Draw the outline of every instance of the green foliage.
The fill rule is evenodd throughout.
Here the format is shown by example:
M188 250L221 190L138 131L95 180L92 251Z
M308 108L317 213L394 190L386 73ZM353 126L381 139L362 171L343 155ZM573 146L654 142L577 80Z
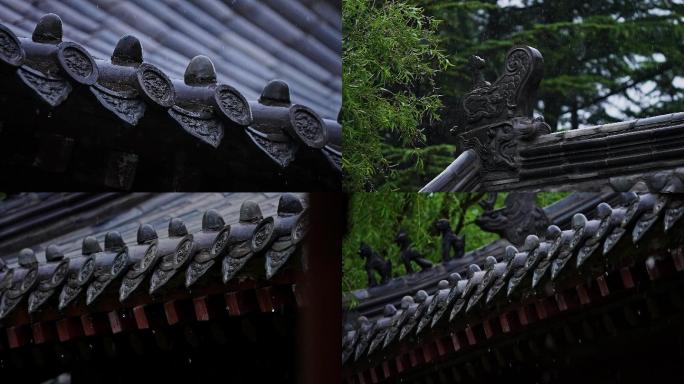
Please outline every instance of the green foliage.
M572 0L521 0L513 6L500 7L497 0L458 1L408 0L414 6L422 7L426 15L440 21L434 40L438 42L438 48L449 54L451 66L433 76L444 106L439 112L440 121L423 121L421 127L425 140L407 144L384 140L392 149L384 149L387 157L408 159L418 147L423 152L436 145L457 144L457 137L448 133L459 122L461 97L470 90L472 79L468 63L470 55L479 55L487 60L484 76L492 82L501 71L506 52L514 45L530 45L538 48L544 57L544 75L538 95L540 102L536 109L554 129L573 129L581 126L607 123L625 119L650 116L684 110L684 48L684 4L678 1L662 0ZM415 168L421 162L416 156L414 161L389 162L397 179L375 179L375 185L382 189L385 183L391 188L413 189L415 184L423 185L454 159L436 157L428 169ZM418 95L427 90L423 88L406 88ZM622 102L614 104L611 96L618 96ZM413 170L413 177L404 177ZM386 139L381 132L377 138Z
M483 210L477 203L487 195L480 193L435 193L429 194L390 192L378 192L374 193L354 193L350 199L349 220L349 232L343 243L343 255L344 267L343 290L347 291L364 287L367 283L364 266L364 260L358 256L358 247L362 241L368 244L386 258L392 261L394 275L405 275L404 267L400 260L398 247L393 240L400 229L407 230L415 249L420 251L426 258L434 262L441 262L440 238L433 225L439 218L449 218L453 228L461 228L459 234L466 236L466 251L477 249L498 239L498 235L483 231L474 223L475 219L482 214ZM546 206L567 196L569 193L539 193L536 202L541 206ZM507 194L501 192L497 197L496 209L502 207Z
M415 89L425 84L434 89L430 81L438 70L447 68L449 63L445 55L437 49L436 31L438 26L436 20L424 16L421 8L402 2L384 2L378 6L369 0L343 0L344 45L343 54L343 100L344 108L342 113L345 154L343 161L346 189L358 190L371 188L373 178L379 172L390 178L393 174L392 164L383 156L382 145L388 136L399 146L412 147L424 141L425 137L419 126L423 119L438 119L437 110L442 106L438 95L431 92L420 94ZM412 156L420 156L419 152Z

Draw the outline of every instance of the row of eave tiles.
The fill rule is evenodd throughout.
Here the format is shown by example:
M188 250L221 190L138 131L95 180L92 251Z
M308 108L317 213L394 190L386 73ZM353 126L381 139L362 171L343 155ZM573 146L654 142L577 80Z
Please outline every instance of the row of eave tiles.
M363 315L346 323L343 338L343 363L358 360L365 355L370 355L406 339L411 334L419 335L443 322L458 322L460 318L478 311L487 312L499 301L518 296L523 291L542 287L549 279L555 282L562 280L564 269L579 269L589 264L587 260L598 257L609 257L610 252L623 237L631 237L632 243L637 244L655 223L662 218L665 231L670 231L678 220L684 215L684 201L681 196L674 194L638 194L632 192L624 194L625 205L613 207L604 202L597 206L597 216L591 220L581 213L574 214L570 228L564 231L555 225L551 225L542 239L535 235L529 235L520 250L508 245L501 261L489 255L482 266L471 264L463 277L458 273L452 273L447 280L440 280L434 294L430 295L424 290L417 291L414 295L402 298L399 310L392 304L385 305L383 316L371 321ZM531 281L531 286L521 286L524 281Z
M125 124L134 125L144 116L145 108L134 104L117 111L118 103L132 100L158 108L166 109L180 127L198 139L217 148L223 139L224 131L235 125L246 130L254 144L278 165L285 167L292 161L300 144L313 150L319 150L331 165L339 171L341 158L340 125L336 120L322 118L312 109L302 105L292 105L289 86L285 81L273 80L264 86L262 93L257 101L248 101L240 91L230 85L217 83L217 75L212 60L200 54L191 60L186 69L184 80L178 81L170 78L156 66L143 60L142 43L135 36L125 35L119 40L109 61L95 60L86 49L74 42L62 42L62 22L58 15L48 14L40 19L30 39L20 39L7 27L0 23L0 38L3 44L0 54L0 63L12 68L18 67L17 77L48 105L54 108L63 102L77 87L89 87L97 101ZM121 92L111 89L112 74L116 80L138 92ZM147 74L153 74L159 88L147 90L142 79ZM222 95L230 96L225 107L220 106ZM100 81L102 69L109 72L108 78ZM299 115L304 117L304 128L299 130ZM60 90L50 85L66 84ZM178 86L184 86L182 98ZM290 154L283 155L283 145ZM274 141L276 146L269 145L268 141ZM73 58L74 53L83 58ZM85 65L85 71L78 65Z
M83 237L81 250L64 254L58 245L46 246L44 258L39 260L31 249L23 249L13 263L8 265L0 258L0 320L6 318L19 308L27 309L31 316L48 307L55 307L60 311L83 300L88 306L94 304L103 292L118 289L118 297L121 302L147 289L149 296L168 290L183 290L176 282L168 288L169 281L185 281L183 287L187 289L199 283L210 283L211 270L219 271L224 284L244 276L241 269L250 262L263 265L263 272L250 271L253 277L270 279L279 272L297 250L308 229L307 212L304 202L295 194L282 194L279 199L276 215L264 217L258 203L249 199L242 202L239 213L239 220L235 217L228 218L229 225L216 210L210 209L204 212L200 231L190 232L181 218L170 218L167 236L159 236L151 224L139 224L135 244L126 244L118 230L107 232L103 248L94 236Z
M43 14L50 12L61 15L66 23L63 33L71 39L86 43L93 54L105 58L121 35L128 34L138 36L146 48L149 58L166 71L177 76L182 75L188 58L203 53L211 55L221 74L221 79L235 86L251 98L257 97L265 79L281 77L291 82L295 99L313 106L327 117L333 117L341 103L341 10L331 1L305 0L195 0L191 1L161 0L2 0L0 4L0 21L12 26L16 33L27 36Z

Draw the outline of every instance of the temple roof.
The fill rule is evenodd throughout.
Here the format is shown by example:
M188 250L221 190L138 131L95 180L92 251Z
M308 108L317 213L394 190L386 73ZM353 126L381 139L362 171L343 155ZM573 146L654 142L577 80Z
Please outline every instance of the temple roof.
M188 301L200 302L213 295L224 295L233 316L252 308L242 297L245 291L256 295L263 310L271 311L279 294L272 291L284 289L292 294L295 278L302 270L300 243L308 228L306 195L270 193L264 194L186 194L170 193L166 194L24 194L11 197L2 204L4 219L0 224L0 328L13 329L38 322L51 324L89 314L123 312L149 304Z
M508 191L515 190L538 191L645 191L664 193L684 193L684 165L681 138L684 133L684 112L670 114L552 133L542 116L533 116L533 108L537 103L536 92L543 75L543 59L541 53L532 47L520 46L509 50L502 74L492 83L481 83L464 95L461 108L463 121L456 131L463 150L459 156L437 176L422 188L422 192L445 191Z
M230 6L213 2L103 2L100 6L78 1L65 5L54 2L11 2L0 6L0 37L4 43L0 56L0 100L5 107L0 112L3 176L19 189L34 190L46 183L64 183L61 189L82 190L103 187L120 190L201 190L211 189L256 190L324 190L339 189L341 174L341 126L335 119L340 108L341 66L337 44L332 41L337 26L329 23L331 3L302 4L293 1L282 7L268 2L237 1ZM44 13L43 7L56 10L65 16ZM211 30L221 25L222 32Z
M233 85L248 99L257 99L265 83L273 79L282 79L291 85L293 102L310 106L326 118L335 118L341 105L341 8L338 1L295 0L283 2L274 0L264 1L243 0L230 2L216 0L188 1L111 1L107 0L87 1L7 0L0 3L0 23L7 25L17 36L30 37L37 22L46 13L57 13L64 22L64 40L75 41L85 46L92 56L103 59L108 58L117 42L123 35L133 35L143 44L145 60L159 67L171 78L182 78L188 61L195 56L202 54L211 58L217 70L219 82Z
M444 359L464 359L470 346L483 344L500 334L531 334L539 320L552 319L571 310L588 307L604 298L621 297L622 290L630 291L641 278L654 281L665 276L674 276L683 270L681 227L684 214L684 201L677 195L638 193L631 192L615 195L604 195L601 201L594 200L592 209L577 207L569 222L552 224L543 236L528 235L522 247L507 246L502 250L483 252L452 269L437 267L438 273L428 270L401 279L411 284L388 283L389 289L378 288L374 297L360 297L357 311L349 313L343 336L343 359L346 382L396 380L426 367L438 367ZM405 296L398 301L392 291L398 290ZM372 306L364 306L366 301L373 301Z

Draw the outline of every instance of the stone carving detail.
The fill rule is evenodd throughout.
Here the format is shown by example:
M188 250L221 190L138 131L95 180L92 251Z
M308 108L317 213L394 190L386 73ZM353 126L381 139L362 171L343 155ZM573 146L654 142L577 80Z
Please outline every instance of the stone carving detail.
M449 221L446 219L441 219L437 221L436 226L437 230L441 233L442 237L441 245L442 259L445 262L452 259L450 255L451 251L454 250L454 258L460 258L464 256L465 252L465 236L457 236L454 232L458 233L459 229L452 231Z
M374 272L377 272L380 276L380 284L385 284L391 277L392 266L391 265L391 260L386 260L382 257L368 245L361 242L359 250L359 256L363 259L365 259L365 269L367 274L368 284L369 287L373 287L378 285Z
M0 58L6 62L13 65L19 65L23 59L24 55L21 47L19 43L15 37L8 31L4 29L6 28L0 26Z
M168 111L169 115L181 125L187 132L217 149L223 138L224 130L222 125L219 121L210 118L206 119L190 116L187 112L176 106Z
M461 137L465 148L475 150L479 156L485 172L507 172L514 171L518 168L515 158L518 140L529 140L541 134L550 132L550 128L541 117L532 118L533 107L536 100L536 91L543 72L543 58L537 50L531 47L517 47L508 52L506 59L504 73L492 84L485 82L480 71L484 61L476 56L471 61L475 69L474 82L475 88L463 97L463 108L466 122Z
M255 232L252 239L253 248L258 249L263 248L264 244L268 241L273 230L274 225L272 221L267 221L258 227Z
M127 123L131 125L137 125L138 121L143 117L146 109L146 104L140 100L133 98L127 98L120 95L115 95L114 92L108 90L96 83L90 90L105 107Z
M23 82L36 92L39 97L52 107L55 107L62 103L68 96L72 89L72 87L66 80L58 78L48 78L36 71L23 66L18 71L19 76Z
M407 275L414 272L411 262L417 263L422 270L432 267L432 263L428 260L421 257L420 253L412 248L410 239L405 231L401 230L396 236L395 241L401 248L401 257L405 267Z
M325 132L320 119L307 109L295 106L292 111L292 125L299 138L303 140L305 144L315 148L321 148L325 145L326 139Z
M90 60L84 53L77 49L72 47L68 47L63 50L64 61L66 65L69 70L81 77L86 78L92 74L93 70L92 62Z
M140 77L143 88L149 97L162 106L170 106L173 101L173 91L171 87L170 82L157 72L159 70L153 69L149 64L143 64L140 69L141 73Z
M479 204L486 210L481 216L476 219L476 224L483 230L496 233L510 242L515 245L523 245L526 237L529 234L543 235L550 223L543 209L535 205L535 193L509 193L505 201L505 206L500 209L493 210L496 199L496 193L490 193L488 199Z
M217 102L222 111L235 123L245 126L251 124L251 117L250 108L246 100L233 88L225 85L222 85L216 88L216 94Z
M507 118L515 116L515 110L518 106L516 99L517 94L523 80L530 74L533 60L532 55L522 49L514 49L507 55L505 66L505 73L491 85L484 83L480 83L484 85L466 94L463 101L464 108L468 122L473 122L478 121L484 118L491 118L503 116Z
M251 132L251 127L247 132L254 142L261 148L274 160L283 168L288 166L295 158L296 146L288 142L270 140L261 134L253 132Z
M158 268L154 270L150 282L150 294L152 294L171 279L179 268L189 259L190 253L192 246L192 240L187 239L182 241L174 252L168 255L163 256Z

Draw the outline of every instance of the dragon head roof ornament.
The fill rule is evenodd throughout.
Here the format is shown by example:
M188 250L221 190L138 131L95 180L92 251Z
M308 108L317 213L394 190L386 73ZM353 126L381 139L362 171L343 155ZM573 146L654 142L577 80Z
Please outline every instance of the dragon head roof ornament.
M550 129L541 116L533 119L533 110L536 99L536 92L543 75L543 57L537 49L527 46L513 47L507 54L503 74L492 83L487 82L480 71L484 66L484 60L476 56L471 57L471 66L474 70L473 83L474 89L464 95L462 103L464 115L464 127L458 130L465 150L472 149L479 155L484 173L506 173L516 170L516 145L519 140L530 140L541 134L550 133Z

